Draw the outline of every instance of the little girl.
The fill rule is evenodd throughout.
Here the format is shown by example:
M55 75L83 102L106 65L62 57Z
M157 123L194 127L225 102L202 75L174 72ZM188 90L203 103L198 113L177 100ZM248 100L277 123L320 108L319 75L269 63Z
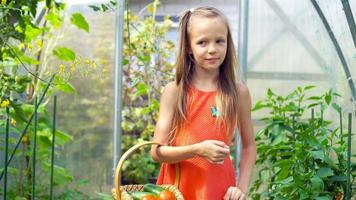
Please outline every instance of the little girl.
M256 153L251 116L251 100L248 88L243 84L237 81L237 66L235 49L226 17L217 9L210 7L201 7L184 12L180 19L179 28L179 50L176 62L176 80L165 87L161 99L159 115L154 134L154 141L161 143L152 147L151 154L154 160L162 162L157 184L174 184L176 177L176 164L178 164L179 174L179 189L186 200L245 200L255 161ZM237 183L232 162L230 158L230 151L229 146L234 138L235 128L238 128L242 139L242 150L240 166L240 176Z

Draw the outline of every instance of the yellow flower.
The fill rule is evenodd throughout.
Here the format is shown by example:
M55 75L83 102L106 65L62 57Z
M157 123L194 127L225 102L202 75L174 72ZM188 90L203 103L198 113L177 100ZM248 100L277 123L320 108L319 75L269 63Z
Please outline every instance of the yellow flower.
M96 62L95 61L94 63L93 61L92 66L95 70L97 66Z
M42 48L43 43L42 42L41 40L37 40L36 43L38 47L38 48Z
M75 70L76 69L74 64L71 64L70 67L70 71L73 73Z
M11 123L14 127L16 124L16 119L15 121L12 117L11 119Z
M33 47L32 44L28 44L27 46L30 51L32 51Z
M64 73L65 71L65 66L62 64L60 64L59 69L59 73Z
M25 44L24 43L20 43L19 46L19 47L21 50L25 48Z
M89 59L85 59L85 63L89 65L91 61Z
M22 139L23 144L24 143L27 143L29 138L28 137L26 134Z
M2 0L1 3L2 5L6 5L7 1L8 0Z
M11 102L7 99L3 101L2 101L0 105L1 108L6 108L10 103Z
M103 70L102 68L102 73L107 73L108 71L105 67Z
M104 59L101 59L100 62L101 65L107 65L108 64L108 60Z

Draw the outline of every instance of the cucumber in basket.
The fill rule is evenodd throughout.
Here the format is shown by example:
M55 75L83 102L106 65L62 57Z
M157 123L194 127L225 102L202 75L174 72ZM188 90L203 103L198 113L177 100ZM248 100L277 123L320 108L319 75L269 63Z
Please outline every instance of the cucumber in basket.
M145 184L144 187L143 191L145 192L149 192L155 194L155 196L158 196L159 193L163 191L164 191L164 189L156 185L152 184Z
M154 198L155 198L155 195L154 194L150 192L140 191L135 191L133 192L129 192L130 196L135 200L140 200L144 197L151 196Z

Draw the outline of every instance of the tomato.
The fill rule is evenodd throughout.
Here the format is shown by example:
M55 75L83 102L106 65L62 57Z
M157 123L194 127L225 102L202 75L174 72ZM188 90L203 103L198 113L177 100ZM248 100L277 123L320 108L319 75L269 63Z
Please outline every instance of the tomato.
M342 198L342 193L338 192L340 193L337 194L335 199L337 200L341 200Z
M141 200L157 200L154 195L146 195L142 197Z
M163 190L165 191L160 192L158 196L158 200L176 200L176 198L173 192L167 190Z

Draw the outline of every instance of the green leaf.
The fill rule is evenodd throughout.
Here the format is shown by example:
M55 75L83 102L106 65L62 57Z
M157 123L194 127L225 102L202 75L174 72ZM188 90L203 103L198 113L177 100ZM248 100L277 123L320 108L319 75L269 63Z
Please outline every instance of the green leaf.
M126 65L130 62L129 61L128 59L125 59L122 61L122 65Z
M340 114L342 110L342 109L338 104L334 103L332 103L332 106L334 109L336 111Z
M318 96L312 96L308 98L306 99L308 100L321 100L322 98Z
M51 8L52 7L51 4L52 0L46 0L46 4L47 8Z
M64 168L57 165L52 166L54 167L54 185L65 185L70 182L73 181L73 176ZM50 164L47 162L45 163L44 164L44 170L47 172L49 172L50 168Z
M51 139L52 138L51 135L51 129L47 128L48 129L39 130L37 133L38 139L42 145L46 146L47 147L51 147L52 144Z
M70 20L71 20L71 23L77 27L77 28L85 30L87 32L89 32L89 25L88 23L84 17L81 13L73 13Z
M56 88L57 89L64 92L69 93L73 93L77 94L77 91L73 85L69 82L65 80L59 76L57 76L55 77L53 82Z
M284 185L285 184L287 184L293 181L294 180L292 176L289 177L281 181L279 181L277 182Z
M56 8L60 10L64 10L65 6L65 3L61 2L54 1L54 4Z
M306 135L305 138L306 142L311 146L319 146L320 144L318 139L313 135Z
M268 98L270 98L274 95L275 95L269 87L267 93Z
M25 42L28 43L34 39L41 34L42 30L29 24L26 25L25 34Z
M285 137L285 135L283 134L281 134L280 128L277 135L272 141L271 146L274 146L279 144L284 141Z
M69 134L62 131L57 130L55 133L55 140L56 144L59 144L57 145L62 146L69 141L72 141L73 140L73 136L69 135Z
M266 107L268 107L268 105L264 104L263 101L258 101L252 109L251 111L254 112L252 111L256 111Z
M0 135L3 134L5 134L6 130L5 123L4 124L0 124ZM10 126L9 128L9 132L11 133L15 133L18 134L21 132L19 130L15 128Z
M311 184L312 190L317 191L323 191L324 189L324 184L323 180L319 177L317 176L313 176L315 177L312 177L310 181L311 181Z
M8 165L8 169L7 169L9 174L13 175L14 177L18 177L19 175L19 169L9 166ZM0 168L0 172L3 172L4 168Z
M36 17L37 10L37 6L38 2L36 1L30 1L30 11L32 16L35 17Z
M335 175L330 179L337 182L346 182L347 180L347 176L345 175Z
M17 104L14 103L10 105L14 108L14 112L12 117L17 121L20 122L27 122L27 117L25 111L24 111L22 106L21 104Z
M293 92L287 95L284 99L287 100L293 99L296 94L294 90Z
M335 96L341 97L341 95L335 92L332 92L332 95Z
M90 5L88 6L94 10L92 11L99 11L100 9L100 7L95 5Z
M75 52L68 48L64 47L58 47L53 50L53 54L59 58L60 60L65 61L74 61L76 57L76 56Z
M309 90L315 88L317 86L310 85L309 86L305 86L304 89L305 90Z
M52 11L45 17L52 26L58 29L59 28L60 28L62 24L62 20L58 12L53 11L55 10L50 10Z
M329 157L330 156L325 156L324 159L325 162L330 166L334 168L338 168L334 160Z
M96 192L97 196L102 200L112 200L113 198L111 194L107 194L98 192Z
M70 83L62 79L59 80L54 82L56 89L57 89L64 92L69 93L74 93L76 94L77 92L74 86Z
M331 94L329 93L327 93L324 98L325 102L329 105L330 105L332 98Z
M149 90L148 87L145 83L141 82L139 83L138 83L137 87L137 91L134 96L136 97L134 98L136 98L143 95L147 95Z
M314 159L317 159L324 160L324 151L320 150L316 151L313 151L311 152Z
M105 4L101 4L101 9L104 13L105 12L109 9L109 6Z
M319 197L315 197L314 200L332 200L328 197L324 196L317 196Z
M30 82L31 82L32 79L30 77L23 75L18 75L15 77L15 81L19 84L26 84Z
M320 102L316 103L315 103L308 105L307 109L308 107L308 109L314 107L318 106L322 103Z
M146 63L148 63L151 59L150 55L147 55L143 56L138 56L138 59L143 62Z
M159 109L159 103L155 98L151 103L150 107L152 111L158 111Z
M268 181L269 177L269 170L267 169L263 169L265 170L261 170L259 173L259 177L260 175L261 180L265 182Z
M292 160L286 159L288 160L280 160L274 163L272 166L275 167L277 166L281 168L290 168L290 167L294 162Z
M290 173L290 166L285 167L281 168L281 170L278 174L276 179L277 181L282 180L286 178L287 178Z
M24 104L21 105L26 115L30 116L30 115L34 113L34 105L30 104L26 104L28 103ZM42 103L38 108L38 113L40 114L44 113L46 108L45 107Z
M323 167L319 169L317 173L317 177L318 176L322 178L334 175L334 173L332 169L327 167Z
M27 64L31 65L35 65L39 64L39 61L28 56L21 54L23 55L18 55L19 58L21 62Z
M296 89L296 92L297 90L300 94L301 93L303 92L303 90L299 85Z

